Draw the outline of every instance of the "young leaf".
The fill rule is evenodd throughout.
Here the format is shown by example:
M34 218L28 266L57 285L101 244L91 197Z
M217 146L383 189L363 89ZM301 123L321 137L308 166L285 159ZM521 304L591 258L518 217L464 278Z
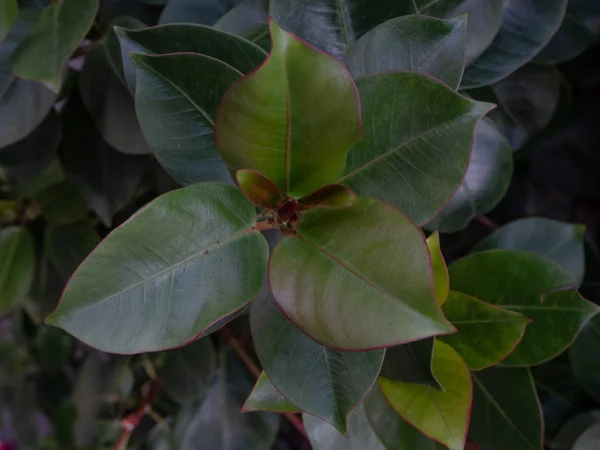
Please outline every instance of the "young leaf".
M328 423L319 419L306 414L303 415L303 421L313 450L386 450L375 434L368 421L365 414L363 405L359 405L357 409L351 413L349 418L348 435L343 435Z
M68 225L54 226L50 226L46 229L44 239L45 249L48 256L64 280L68 279L79 265L100 241L100 239L93 227L86 223L81 222Z
M244 404L243 411L264 411L282 413L296 413L301 411L281 394L275 388L264 371L263 371L257 381L250 395Z
M405 72L395 72L361 78L357 82L361 97L362 119L366 125L364 139L349 152L345 173L340 182L349 186L360 196L370 196L389 201L401 209L416 223L421 224L430 220L458 188L466 171L473 142L473 134L477 121L492 108L491 104L475 102L463 97L444 85L426 76Z
M531 374L528 369L513 369L491 368L484 371L473 373L474 396L469 435L472 440L481 445L487 450L542 450L542 431L543 425L539 403Z
M545 1L533 0L505 0L502 26L488 49L466 68L462 83L460 88L467 89L492 84L506 77L534 58L537 53L548 43L561 24L565 15L568 0L549 0Z
M125 29L117 27L115 30L120 42L124 76L131 91L135 91L136 81L135 69L129 57L129 53L139 53L149 55L159 55L175 53L197 53L217 59L245 74L253 70L263 62L267 55L261 48L237 36L205 26L186 24L171 25L152 27L137 30Z
M0 41L2 41L13 27L17 21L19 13L18 5L16 0L0 0Z
M600 361L597 355L600 348L600 317L598 314L584 326L580 334L571 347L569 352L572 369L578 382L585 390L590 395L597 400L600 399L600 382L598 375L600 368Z
M254 169L271 178L284 194L299 198L327 184L336 183L343 172L348 151L361 137L359 101L352 78L343 65L328 55L322 53L281 28L271 20L270 25L273 44L273 49L269 57L259 69L236 82L222 99L215 117L215 144L230 170Z
M33 281L35 266L34 244L28 232L25 228L15 226L4 228L0 231L0 316L4 315L16 306L24 299L30 288Z
M529 320L523 315L488 304L475 298L458 292L450 291L447 302L443 305L443 311L447 319L458 329L458 333L439 338L453 347L461 356L471 370L481 370L497 363L509 355L522 338Z
M495 231L477 244L471 251L472 253L492 249L523 250L543 256L559 264L580 284L583 278L585 269L583 244L585 227L581 225L566 223L544 218L535 217L517 220L510 223Z
M336 184L331 184L323 187L299 199L298 204L301 210L306 210L314 207L321 206L332 208L345 208L353 206L357 202L357 197L347 186Z
M56 92L60 91L63 67L73 52L87 33L93 23L98 7L98 0L60 0L50 4L41 14L35 25L19 45L15 52L12 61L13 70L16 75L23 78L40 81Z
M404 16L387 21L362 36L345 57L344 61L355 78L369 75L394 71L416 72L428 75L441 81L454 89L458 88L463 71L467 20L466 15L447 20L443 20L422 16Z
M130 55L137 68L138 80L136 95L136 109L144 135L158 160L169 173L183 186L203 181L228 181L230 177L216 151L213 142L213 118L217 104L222 95L242 73L217 59L198 54L180 53L160 56L152 56L137 54Z
M195 339L222 318L243 307L259 289L265 272L268 249L266 241L254 228L255 208L235 187L213 183L205 183L170 192L156 199L111 233L88 257L71 278L56 309L47 319L47 323L61 327L79 339L104 351L123 353L138 353L181 346Z
M282 395L303 411L327 421L344 434L347 430L347 416L365 396L375 381L380 370L384 355L384 351L360 352L343 352L329 349L318 344L289 322L281 313L265 289L250 305L250 322L255 349L263 367L271 382Z
M436 299L439 305L441 306L445 303L449 290L449 279L447 267L441 250L439 232L436 231L427 238L427 244L431 258L434 278L434 284Z
M390 205L374 199L360 198L353 207L342 209L316 208L303 213L299 229L294 235L282 239L273 252L269 266L269 282L276 302L289 319L317 341L332 348L359 350L387 347L453 331L442 315L433 293L433 278L428 250L422 233L404 214Z
M571 276L554 262L533 254L519 251L501 250L490 250L469 255L453 263L449 268L451 289L478 298L501 308L519 312L533 320L527 327L522 340L512 353L501 364L509 366L526 366L540 364L555 357L571 344L583 324L600 309L595 305L582 298L577 291L567 290L573 283Z
M435 377L432 370L432 361L435 338L426 338L410 343L386 349L385 359L379 375L390 380L423 385L443 390L443 388Z
M458 354L449 345L436 341L434 350L433 365L433 372L446 391L442 391L429 387L389 380L385 378L379 378L379 385L384 396L397 413L427 436L445 445L451 450L463 450L465 443L469 420L472 398L472 383L469 370Z
M236 173L236 179L240 188L246 197L256 205L261 208L272 209L277 209L283 197L278 188L270 179L258 172L251 170L240 169Z

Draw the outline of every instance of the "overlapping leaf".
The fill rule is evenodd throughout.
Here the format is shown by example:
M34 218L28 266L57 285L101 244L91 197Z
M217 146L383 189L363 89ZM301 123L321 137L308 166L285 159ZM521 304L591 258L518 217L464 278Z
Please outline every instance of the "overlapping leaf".
M0 41L2 41L6 36L17 21L19 13L18 7L17 0L2 0L0 3Z
M214 28L236 34L255 43L265 50L269 51L271 47L268 24L269 10L269 0L241 0L243 1L230 10L215 23Z
M442 390L443 388L433 373L432 366L432 361L435 338L426 338L410 343L386 349L385 359L379 375L393 381L400 381L406 383L418 384Z
M589 322L584 327L571 348L569 353L573 371L577 380L586 391L595 399L600 399L600 381L598 378L598 371L600 368L600 362L598 356L598 349L600 345L600 316L596 316Z
M447 267L441 249L439 233L435 232L427 238L427 243L431 258L434 277L434 284L436 299L439 305L442 306L446 300L449 290L449 279Z
M259 377L250 395L244 404L243 411L265 411L281 413L296 413L302 411L294 405L281 394L273 385L264 371L263 371Z
M0 230L0 316L5 314L20 303L24 298L32 284L35 268L34 244L27 230L21 227L8 227Z

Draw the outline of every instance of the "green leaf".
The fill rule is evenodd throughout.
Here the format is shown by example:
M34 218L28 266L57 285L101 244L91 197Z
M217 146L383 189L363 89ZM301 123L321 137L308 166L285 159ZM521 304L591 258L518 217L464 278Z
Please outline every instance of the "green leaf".
M273 43L273 50L266 62L256 71L235 83L222 99L215 117L215 142L220 153L231 171L245 168L257 170L273 180L284 194L299 198L327 184L336 183L343 174L347 152L361 137L360 109L358 95L350 75L341 63L306 44L271 21L270 25Z
M35 11L23 9L20 13L19 19L4 41L0 42L0 147L5 147L26 138L30 133L40 125L49 112L57 95L40 83L16 77L11 68L11 59L16 48L38 17Z
M235 187L220 184L206 183L170 192L156 199L111 233L88 257L69 281L57 308L47 320L49 324L61 327L79 339L102 350L123 353L138 353L180 346L192 341L221 319L246 305L259 288L265 273L268 248L266 241L254 228L255 208Z
M65 225L80 221L86 217L88 213L88 203L79 190L74 184L68 181L64 181L52 185L34 194L32 198L39 208L44 219L51 224L58 225Z
M140 30L130 30L117 27L115 30L120 42L124 76L131 91L135 91L136 81L136 72L128 53L140 53L150 55L159 55L175 53L196 53L215 58L225 63L243 73L247 73L253 70L261 64L267 55L262 49L244 39L234 35L205 26L186 24L151 27Z
M138 30L146 28L145 24L135 17L123 16L117 17L107 26L107 33L102 47L106 57L114 73L124 85L128 87L124 72L123 59L121 52L121 45L119 36L116 29ZM131 75L135 77L135 70L128 60Z
M229 10L242 0L169 0L160 18L160 24L167 24L180 22L191 23L197 23L207 25L212 25Z
M313 450L386 450L375 434L366 418L363 405L359 405L357 409L351 413L349 420L348 435L344 436L328 423L319 419L306 414L303 415L303 421Z
M449 268L451 289L477 298L502 308L518 312L533 320L527 327L522 340L510 356L503 361L502 365L513 366L526 366L540 364L553 358L566 349L572 342L583 324L600 309L592 303L582 298L576 290L566 290L573 285L572 277L557 264L542 257L527 252L507 250L490 250L469 255L453 263Z
M338 184L329 184L301 198L298 202L300 209L304 210L319 206L334 208L345 208L353 206L357 200L357 196L346 186Z
M440 450L448 448L440 444L424 435L399 415L396 412L381 393L379 386L374 386L365 400L364 405L365 413L369 423L379 439L384 445L386 449L395 450Z
M48 256L60 274L65 280L69 278L84 259L96 246L101 241L93 227L86 223L75 223L70 225L50 226L45 230L45 249Z
M477 215L484 214L492 210L505 195L511 182L513 171L513 161L512 150L507 140L490 119L485 118L476 125L474 142L466 173L457 190L434 218L425 225L429 229L435 229L445 233L455 232L465 228Z
M41 14L35 25L19 45L15 52L12 62L13 71L18 76L22 78L40 81L56 92L60 91L63 67L80 42L86 35L92 24L98 9L98 0L60 0L50 4Z
M386 349L385 359L379 375L393 381L400 381L405 383L418 384L434 388L443 390L443 386L441 386L432 371L432 361L435 338L425 338L417 341Z
M333 348L352 350L365 350L395 345L453 331L442 315L435 298L430 258L423 235L404 214L390 205L374 199L360 198L353 207L344 209L317 208L303 213L299 229L294 235L282 239L273 252L269 266L269 283L276 301L286 316L318 342Z
M105 141L115 149L126 154L149 154L151 150L144 138L139 125L134 106L134 100L127 89L112 69L106 56L103 46L98 46L91 49L87 54L82 72L79 78L79 93L84 104L90 113L98 130Z
M405 16L389 20L370 31L358 40L345 57L344 61L355 78L394 71L403 71L416 72L436 78L454 89L458 88L463 70L467 19L464 15L447 21L423 16Z
M270 179L258 172L251 170L240 169L236 173L236 180L241 190L247 198L260 208L273 209L277 209L283 197L278 188Z
M290 323L277 307L267 291L263 291L250 305L250 322L253 340L258 357L269 379L276 389L290 402L302 410L325 420L342 432L347 432L347 416L365 396L375 381L380 370L384 355L384 351L360 352L343 352L326 348L311 339Z
M555 262L568 272L579 285L583 278L585 270L583 242L585 227L581 225L566 223L544 218L525 218L510 223L495 231L477 244L470 252L476 252L494 249L521 250L526 251L542 256Z
M270 381L265 371L262 371L250 395L244 404L243 409L244 412L251 411L263 411L283 413L297 413L302 411L290 402L280 393L276 389Z
M361 98L363 121L366 125L364 139L350 151L344 176L340 180L359 195L380 198L392 203L401 209L416 223L421 224L431 219L457 189L463 178L469 161L475 126L478 120L492 108L490 104L475 102L459 95L446 86L422 75L404 72L398 72L361 78L357 82Z
M572 450L593 450L599 448L600 444L600 423L599 423L592 426L585 431L579 438L575 443Z
M544 48L561 25L564 17L568 0L505 0L504 5L502 26L491 44L486 51L466 68L461 87L467 89L492 84L508 76L534 58L538 52Z
M450 291L448 301L444 304L443 311L447 319L458 329L458 333L439 338L453 347L461 356L471 370L481 370L498 363L510 354L523 337L525 328L529 321L525 316L493 306L473 297L458 292Z
M269 9L269 0L244 0L229 11L215 23L214 28L236 34L255 43L266 51L270 51L271 47L270 36L268 25Z
M181 404L185 404L204 399L213 383L213 378L217 365L217 355L210 338L202 338L183 348L168 351L166 355L160 375L169 396Z
M449 279L447 267L441 250L439 232L436 231L427 238L427 244L431 259L434 278L434 287L436 299L439 305L441 306L445 303L449 290Z
M469 434L470 439L481 445L487 450L542 450L542 443L543 423L539 403L531 374L528 369L513 369L491 368L484 371L473 373L474 395Z
M24 298L29 290L33 281L35 266L34 244L29 234L25 228L15 226L4 228L0 230L0 316L4 315L19 304Z
M214 146L213 137L213 118L218 101L235 80L241 76L240 72L224 63L213 58L198 54L187 54L155 56L135 54L130 55L137 68L138 82L136 93L136 108L144 135L158 160L174 179L184 186L202 181L228 181L230 177Z
M35 340L35 345L37 353L37 360L43 370L52 371L54 372L60 370L63 365L67 363L73 350L74 339L60 330L51 327L41 326L38 330Z
M445 392L429 387L389 380L385 378L379 378L379 384L382 393L397 413L427 436L445 445L451 450L463 450L465 443L472 398L472 384L469 370L458 354L446 344L436 341L434 350L433 363L433 372L444 388Z
M600 368L600 362L597 356L600 345L600 316L597 315L583 327L580 334L573 344L569 352L571 364L576 378L579 383L585 390L590 395L597 400L600 399L600 382L598 375Z
M18 18L19 12L17 0L0 0L0 42L4 39L12 28L16 23Z

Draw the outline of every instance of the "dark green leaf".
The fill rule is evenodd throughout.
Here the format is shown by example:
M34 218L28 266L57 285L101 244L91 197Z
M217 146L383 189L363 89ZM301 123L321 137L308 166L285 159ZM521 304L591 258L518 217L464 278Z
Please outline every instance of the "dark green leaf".
M458 329L458 333L441 337L442 340L450 345L460 354L471 370L481 370L498 363L510 354L523 337L525 328L529 321L525 316L490 305L475 298L458 292L450 291L447 302L443 305L443 311L447 319Z
M146 28L145 24L139 20L133 17L124 16L115 18L108 26L108 30L102 47L106 57L115 75L127 86L123 65L123 58L121 52L121 44L116 29L126 29L131 31ZM129 63L129 67L132 73L131 75L136 76L130 62Z
M279 392L275 388L264 371L263 371L257 381L252 392L244 404L243 409L244 412L251 411L263 411L283 413L297 413L302 411L290 402Z
M597 315L589 322L585 325L570 350L570 358L574 374L577 380L586 391L595 399L600 399L600 379L597 377L600 370L600 361L598 357L598 350L600 347L600 316Z
M477 215L486 213L493 209L504 196L510 184L513 171L513 159L511 147L506 139L490 119L486 118L478 122L475 131L475 136L470 161L465 175L457 190L440 211L426 226L429 229L436 229L445 233L455 232L465 228Z
M41 326L37 333L35 342L38 361L42 369L50 371L57 371L68 361L72 353L74 341L72 337L58 329L46 326Z
M491 84L504 78L534 58L537 53L544 48L558 29L564 18L568 0L505 0L504 5L502 26L488 49L470 65L466 68L461 87L467 89Z
M276 301L288 318L317 341L334 348L353 350L363 350L393 346L434 335L452 332L453 328L444 319L435 298L431 263L425 240L420 230L412 224L404 214L390 205L374 199L360 198L353 207L342 209L316 208L303 213L299 229L294 235L282 238L272 254L269 271L270 286Z
M202 55L189 53L158 56L136 54L131 56L137 66L138 82L136 93L136 108L143 132L156 157L173 178L184 186L202 181L228 181L230 177L214 146L213 133L213 117L220 98L236 79L240 77L241 73L224 63L213 58Z
M35 25L19 45L15 52L12 61L13 70L16 75L22 78L40 81L56 92L60 91L63 67L75 49L86 35L92 24L98 9L98 0L60 0L50 4L41 14Z
M563 267L579 285L582 280L585 272L583 240L585 231L585 226L561 222L544 218L527 218L512 222L495 231L477 244L471 251L475 252L493 249L522 250L537 254L554 261Z
M124 76L131 91L135 91L136 79L136 73L129 56L130 52L154 55L177 53L196 53L215 58L225 63L243 73L248 73L260 65L267 55L262 49L248 41L237 36L205 26L185 24L152 27L140 30L128 30L117 27L115 30L120 42Z
M64 329L78 338L103 350L122 353L136 353L169 348L189 343L222 318L243 307L259 289L265 273L268 247L266 241L254 228L255 208L234 186L206 183L170 192L156 199L111 233L90 255L70 280L57 308L47 321Z
M441 250L439 232L436 231L427 238L427 245L431 258L434 277L434 284L436 299L439 305L442 306L446 300L449 290L449 279L447 267Z
M444 390L435 377L432 370L432 364L433 350L435 338L426 338L410 343L388 348L380 374L381 376L394 381L400 381L406 383L418 384Z
M412 73L399 72L361 78L357 82L361 97L362 117L365 124L365 138L350 151L344 175L341 180L359 195L380 198L392 203L401 209L416 223L421 224L430 219L454 193L462 181L469 161L475 126L478 120L492 108L491 104L475 102L459 95L446 86L427 77Z
M0 41L2 41L6 36L17 21L19 13L18 5L16 0L0 0Z
M273 385L293 404L302 410L325 420L342 432L347 432L347 415L364 397L375 381L382 364L384 351L362 352L343 352L326 348L315 342L290 323L278 309L267 290L263 291L250 305L250 322L255 349L265 371Z
M196 23L206 25L213 25L229 10L238 4L242 0L169 0L160 18L160 24L166 24L182 22L189 23Z
M167 352L160 375L164 383L167 393L178 402L184 404L204 399L213 381L214 372L217 365L217 356L210 338L203 338L183 348Z
M348 435L343 435L328 423L319 419L306 414L303 415L303 421L310 441L314 450L386 450L375 434L369 423L365 414L363 405L359 405L357 409L351 413L349 418Z
M127 154L149 154L151 150L144 138L139 125L134 106L134 100L127 89L114 72L110 65L102 46L97 46L88 52L82 72L79 78L79 91L82 99L103 139L115 149Z
M75 185L68 181L64 181L52 185L42 190L35 193L32 198L39 208L44 219L51 224L58 225L64 225L73 223L82 220L87 216L88 210L88 203L79 190Z
M215 23L214 28L241 36L255 43L268 52L271 48L270 34L268 26L269 8L269 0L244 0L229 11Z
M277 209L283 197L278 188L270 179L256 171L251 170L241 169L236 172L236 180L241 190L247 198L260 208L273 209Z
M574 283L572 277L556 263L540 256L525 252L508 250L490 250L469 255L453 263L449 268L451 289L470 295L502 308L518 312L533 320L527 327L523 338L512 354L502 362L505 366L524 366L540 364L555 357L571 344L583 324L600 309L597 306L582 298L576 290L568 290Z
M433 373L444 388L444 391L425 386L389 380L385 378L379 378L379 385L383 395L397 413L427 436L445 445L451 450L463 450L465 443L469 420L472 398L472 385L471 376L467 366L457 353L449 346L437 340L434 347L433 366Z
M346 186L338 184L329 184L301 198L298 202L300 209L304 210L319 206L334 208L344 208L353 206L357 200L357 196Z
M99 237L93 228L88 223L73 223L75 224L56 226L50 226L46 229L45 236L45 249L50 259L60 274L65 280L69 278L78 266L100 241Z
M33 279L35 267L35 259L33 242L29 234L25 228L15 226L4 228L0 230L0 316L4 315L19 304L24 298L30 289Z
M469 437L487 450L542 450L542 433L543 425L539 403L534 386L533 379L528 369L513 369L491 368L484 371L473 373L474 392L473 407Z
M299 198L327 184L336 183L343 174L347 152L361 138L360 106L355 86L350 75L341 63L309 46L271 21L270 25L273 42L273 50L266 62L256 71L235 83L222 99L215 117L215 144L230 170L255 169L273 180L284 194Z
M390 20L378 26L360 38L343 60L355 78L363 76L394 71L409 71L428 75L441 81L455 89L459 86L464 64L465 40L467 25L467 18L462 16L449 20L443 20L422 16L405 16Z

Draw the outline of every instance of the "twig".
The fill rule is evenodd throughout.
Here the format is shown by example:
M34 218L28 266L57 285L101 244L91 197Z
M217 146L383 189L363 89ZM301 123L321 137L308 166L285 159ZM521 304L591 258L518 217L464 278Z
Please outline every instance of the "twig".
M488 217L485 215L478 215L480 216L476 216L476 220L483 225L491 229L491 230L495 230L499 228L499 225L497 224Z

